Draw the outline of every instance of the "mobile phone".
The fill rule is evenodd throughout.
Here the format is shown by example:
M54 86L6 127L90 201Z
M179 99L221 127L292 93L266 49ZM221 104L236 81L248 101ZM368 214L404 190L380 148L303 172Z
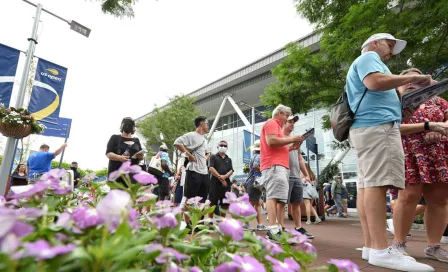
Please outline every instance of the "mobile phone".
M137 155L142 154L146 154L147 152L147 151L143 149L133 155L132 158L133 159L135 159Z

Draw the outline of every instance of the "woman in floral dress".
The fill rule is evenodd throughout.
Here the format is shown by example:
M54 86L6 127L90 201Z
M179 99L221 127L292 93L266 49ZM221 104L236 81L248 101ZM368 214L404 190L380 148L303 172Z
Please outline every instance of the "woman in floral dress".
M445 229L448 217L447 204L448 182L448 142L446 136L448 132L448 124L444 122L448 121L448 102L440 97L436 97L419 106L412 117L407 121L402 122L400 129L405 156L406 176L406 188L400 191L394 213L395 238L392 246L406 255L406 237L414 220L415 209L423 194L427 204L424 220L427 234L427 246L424 251L426 257L448 263L448 252L440 247L440 240ZM398 88L399 94L421 87L409 84ZM402 74L423 74L417 69L413 68L402 72Z

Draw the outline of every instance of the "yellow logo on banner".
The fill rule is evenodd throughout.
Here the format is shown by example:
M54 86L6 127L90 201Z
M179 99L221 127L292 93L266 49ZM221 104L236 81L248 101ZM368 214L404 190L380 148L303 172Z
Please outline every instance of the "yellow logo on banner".
M41 120L49 116L54 112L56 111L60 103L60 98L58 94L54 88L47 84L37 81L35 81L34 86L41 87L55 94L55 98L50 105L39 111L31 114L37 120Z
M59 71L53 68L50 68L46 69L46 70L55 76L57 76L59 73Z

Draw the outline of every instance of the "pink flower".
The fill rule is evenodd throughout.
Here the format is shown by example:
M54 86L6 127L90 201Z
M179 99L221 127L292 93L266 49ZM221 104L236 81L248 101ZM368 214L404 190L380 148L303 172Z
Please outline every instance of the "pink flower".
M31 256L35 257L40 260L41 259L51 259L58 255L62 255L71 252L76 246L73 244L63 245L51 247L51 246L47 241L43 240L38 240L38 241L31 243L25 243L24 245L25 249L26 249L24 253L21 257L26 257Z
M218 224L219 229L224 235L228 235L231 236L234 241L241 241L244 236L244 234L241 221L231 218L225 218L222 222Z
M79 206L74 210L72 217L73 215L73 219L77 225L80 229L83 229L103 223L103 220L100 218L98 213L96 209L87 207Z
M152 175L146 172L142 171L139 173L134 175L133 178L138 182L145 185L150 184L157 184L158 182L157 178L156 178Z
M123 174L127 174L132 173L137 174L141 172L141 167L138 165L131 165L131 162L129 161L125 162L124 162L118 170L113 172L109 175L109 179L110 181L114 181Z
M273 264L273 272L295 272L300 271L301 267L300 266L294 259L290 258L285 258L283 262L276 259L268 255L265 258Z

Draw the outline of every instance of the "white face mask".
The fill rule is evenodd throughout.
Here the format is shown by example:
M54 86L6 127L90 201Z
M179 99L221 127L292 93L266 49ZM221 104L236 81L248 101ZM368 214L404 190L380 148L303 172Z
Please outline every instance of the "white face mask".
M225 154L227 150L227 147L219 147L218 151L219 149L219 153Z

